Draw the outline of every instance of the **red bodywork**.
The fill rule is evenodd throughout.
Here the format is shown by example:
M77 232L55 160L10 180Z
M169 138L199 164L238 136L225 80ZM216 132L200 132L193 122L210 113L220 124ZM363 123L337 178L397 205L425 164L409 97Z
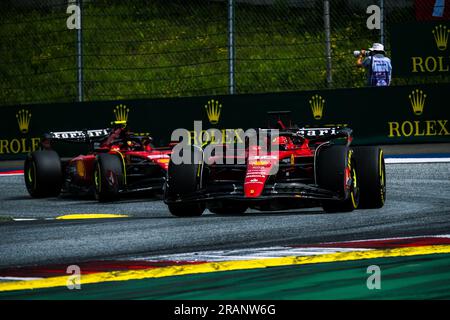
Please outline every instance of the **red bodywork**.
M65 183L63 188L70 192L81 188L89 192L94 184L94 168L96 161L97 154L102 153L114 154L121 158L124 166L125 174L127 178L126 191L149 189L157 189L162 188L170 159L171 147L157 148L153 147L149 137L139 137L132 133L128 132L126 128L121 127L113 130L99 142L98 146L89 153L77 156L73 158L62 161L63 166Z
M277 145L278 152L260 152L260 147L254 146L247 149L244 157L236 155L232 156L220 155L212 157L207 161L210 162L208 180L213 183L219 181L222 183L230 183L243 182L243 189L244 197L249 199L254 198L259 198L262 194L267 185L269 177L276 175L281 178L290 176L294 177L299 175L297 164L307 164L302 170L301 174L303 178L310 180L314 180L314 172L313 168L315 143L311 143L309 139L305 138L294 140L288 136L279 136L272 141L272 145ZM216 166L217 160L223 158L231 158L236 159L240 158L245 160L245 170L229 170L223 170L224 165ZM280 163L285 163L281 168ZM228 147L224 145L225 151Z
M200 165L194 163L192 167L179 167L197 171L195 184L190 181L186 185L193 188L177 189L177 181L183 181L181 174L177 175L178 170L169 168L164 201L177 213L176 208L185 204L199 203L199 209L203 205L212 212L241 212L248 208L264 211L284 210L305 207L315 207L331 201L342 201L347 199L351 185L351 173L349 167L343 172L337 169L330 173L327 170L327 161L334 161L325 157L327 153L321 151L337 143L348 148L352 140L352 132L351 128L333 127L299 127L291 123L286 127L280 119L290 112L279 111L268 114L279 118L274 127L270 125L265 129L253 129L239 139L242 143L225 144L218 147L208 145L199 152L205 161ZM350 163L344 155L339 161ZM330 174L334 180L326 180Z
M126 165L131 163L129 161L131 157L141 158L145 160L150 160L156 164L165 171L167 171L170 158L171 150L158 151L160 150L153 149L146 151L131 151L118 148L114 147L107 153L112 154L122 154L124 157ZM77 156L69 161L68 166L75 168L77 175L77 182L83 185L92 185L93 181L94 164L96 159L96 153L90 154Z
M309 145L308 139L306 139L300 144L295 144L290 137L281 136L277 138L280 151L274 153L270 153L263 158L256 156L249 156L244 184L244 193L246 198L257 198L262 194L267 180L274 168L276 166L284 159L290 159L293 164L296 158L301 157L313 157L313 153ZM296 170L293 167L292 170Z

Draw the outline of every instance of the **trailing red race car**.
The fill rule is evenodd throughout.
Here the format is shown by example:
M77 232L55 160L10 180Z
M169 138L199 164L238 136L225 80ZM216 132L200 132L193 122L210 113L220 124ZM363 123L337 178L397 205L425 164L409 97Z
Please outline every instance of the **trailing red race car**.
M29 194L34 197L50 197L57 196L62 192L77 194L93 193L99 201L115 200L123 193L152 190L162 190L166 175L171 151L171 147L157 148L153 147L149 136L136 134L129 131L122 122L115 122L115 127L107 129L61 132L49 132L42 141L42 149L29 154L25 161L24 170L25 183ZM84 144L89 146L90 151L85 154L70 158L61 158L52 146L58 142Z
M197 216L202 214L206 208L216 214L243 213L249 208L265 211L281 210L320 206L327 212L345 212L360 208L381 208L384 204L386 196L385 164L382 149L375 146L359 146L351 147L352 130L348 128L301 128L291 125L285 125L284 117L288 116L289 112L275 112L270 115L275 116L279 134L272 140L271 144L277 144L278 150L261 157L252 157L248 151L254 146L246 145L245 164L216 164L214 157L198 162L176 164L172 157L169 167L165 190L165 202L173 216ZM200 148L192 147L192 152L197 154L197 159L205 159L205 152Z

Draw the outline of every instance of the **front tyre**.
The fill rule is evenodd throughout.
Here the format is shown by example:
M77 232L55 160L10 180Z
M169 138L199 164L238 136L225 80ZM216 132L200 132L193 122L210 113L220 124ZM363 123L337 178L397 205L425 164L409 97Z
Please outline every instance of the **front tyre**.
M24 165L24 176L26 187L30 195L37 198L50 197L55 197L59 195L61 191L63 178L62 175L62 168L59 156L54 150L46 150L44 151L36 151L29 154L26 159Z
M203 153L201 149L196 147L192 147L190 162L177 164L171 158L168 169L167 178L167 182L165 188L165 198L170 201L168 204L168 208L171 214L178 217L186 217L201 216L205 209L205 204L200 202L172 202L176 199L183 199L183 197L190 196L201 189L203 173Z
M93 175L96 199L101 202L113 201L119 199L119 192L124 184L124 168L120 158L115 155L105 153L97 155L94 165L94 171Z
M320 187L337 193L342 200L334 200L324 201L322 204L324 211L328 213L345 212L350 212L358 208L360 195L358 177L355 159L353 156L353 150L346 146L338 145L331 145L319 150L316 161L316 171L317 181Z
M362 147L354 147L357 169L359 175L360 199L359 208L370 209L374 209L383 207L386 199L386 177L384 157L382 149L380 147L372 146L366 146Z

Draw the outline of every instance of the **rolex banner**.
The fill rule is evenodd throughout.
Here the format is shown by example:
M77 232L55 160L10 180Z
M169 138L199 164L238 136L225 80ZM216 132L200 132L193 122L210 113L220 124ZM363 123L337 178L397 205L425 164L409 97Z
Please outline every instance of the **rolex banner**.
M398 76L422 76L450 75L450 46L449 42L450 28L450 21L427 22L409 24L393 25L391 31L391 42L393 73L393 77Z
M66 131L108 128L113 120L126 121L133 132L148 133L154 137L154 144L159 145L169 143L173 129L184 128L190 131L191 142L198 144L229 142L233 139L239 139L238 129L267 127L267 111L292 111L292 121L301 127L323 127L346 126L354 129L355 144L384 144L450 142L450 111L448 104L450 93L448 84L407 86L296 92L265 94L212 96L166 99L111 101L64 104L32 105L9 106L0 108L2 123L0 130L0 159L21 159L29 152L37 149L43 133L51 131ZM63 156L76 155L88 150L81 150L82 145L68 145L63 151ZM209 137L206 129L215 128L222 130L222 141ZM193 130L195 120L201 121L202 138Z

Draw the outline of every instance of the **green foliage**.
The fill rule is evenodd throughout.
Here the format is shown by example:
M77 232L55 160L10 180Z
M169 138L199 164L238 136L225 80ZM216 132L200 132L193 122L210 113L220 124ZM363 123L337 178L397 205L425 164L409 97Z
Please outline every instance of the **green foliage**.
M85 3L83 19L84 84L85 100L108 100L128 98L169 97L228 93L228 62L227 13L226 2L199 1L194 4L183 1L101 1ZM235 10L236 18L236 80L238 93L249 93L317 89L326 88L326 67L322 9L320 5L304 8L289 7L286 0L277 0L274 6L254 6L239 4ZM14 8L4 5L5 12L0 30L1 45L0 50L0 104L76 101L76 31L66 29L66 7L32 9ZM365 84L364 70L356 68L352 51L366 47L379 38L377 32L368 32L365 26L365 15L355 16L344 4L339 5L332 1L332 67L334 87L359 87ZM407 80L395 79L396 83L401 84Z

